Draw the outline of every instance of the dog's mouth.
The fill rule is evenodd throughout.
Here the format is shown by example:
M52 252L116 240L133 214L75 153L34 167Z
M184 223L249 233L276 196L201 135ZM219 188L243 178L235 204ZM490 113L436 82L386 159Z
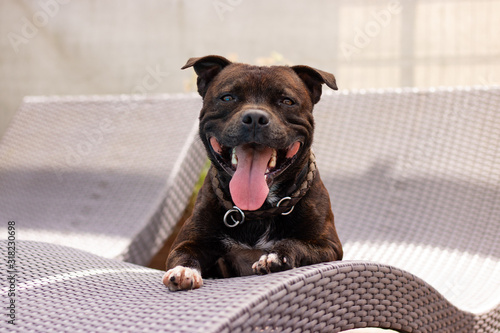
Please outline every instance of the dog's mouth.
M254 143L243 144L235 147L228 147L221 145L215 137L211 137L209 141L215 157L220 166L232 177L229 186L230 191L233 202L241 209L251 211L259 209L264 203L269 193L269 188L272 184L275 177L276 177L288 168L294 161L302 145L300 141L296 141L285 149L277 149Z

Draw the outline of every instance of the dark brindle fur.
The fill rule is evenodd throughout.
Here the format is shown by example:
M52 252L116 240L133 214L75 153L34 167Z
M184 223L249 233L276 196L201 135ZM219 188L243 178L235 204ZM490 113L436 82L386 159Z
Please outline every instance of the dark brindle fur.
M167 260L167 270L163 282L172 290L190 289L202 286L202 277L224 277L271 273L311 264L342 259L342 247L336 231L328 193L317 172L306 193L297 203L289 215L274 215L259 219L248 219L233 228L224 225L224 216L228 209L222 203L225 198L248 214L274 207L278 201L303 182L310 169L308 165L310 160L314 126L313 107L320 99L323 83L333 89L337 89L334 75L305 66L283 66L261 67L231 62L219 55L190 59L183 68L194 67L198 77L198 92L203 98L203 107L201 111L199 132L212 165L198 196L192 216L186 221L175 242ZM230 215L239 220L239 214ZM219 197L215 192L218 188ZM237 165L231 164L237 160Z

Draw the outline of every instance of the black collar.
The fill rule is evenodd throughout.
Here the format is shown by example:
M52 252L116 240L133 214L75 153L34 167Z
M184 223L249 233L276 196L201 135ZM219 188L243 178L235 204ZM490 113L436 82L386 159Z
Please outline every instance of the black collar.
M216 169L212 167L210 176L211 178L212 186L217 197L222 205L227 211L223 220L224 224L229 227L235 227L247 220L252 220L268 218L278 215L288 215L293 211L294 207L307 192L311 186L317 172L315 157L311 149L309 161L299 174L294 183L285 193L283 197L274 207L252 211L244 211L234 205L231 199L226 199L224 192L221 188Z

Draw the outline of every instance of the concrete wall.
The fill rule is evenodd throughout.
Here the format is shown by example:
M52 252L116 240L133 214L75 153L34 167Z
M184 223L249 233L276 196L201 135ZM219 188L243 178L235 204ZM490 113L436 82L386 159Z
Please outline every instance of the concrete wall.
M490 85L500 83L500 39L499 0L283 0L0 0L0 137L5 130L25 95L99 94L180 92L194 90L192 70L180 71L188 57L219 53L235 60L257 64L306 64L334 73L341 89L375 88L408 86L423 87L449 85Z

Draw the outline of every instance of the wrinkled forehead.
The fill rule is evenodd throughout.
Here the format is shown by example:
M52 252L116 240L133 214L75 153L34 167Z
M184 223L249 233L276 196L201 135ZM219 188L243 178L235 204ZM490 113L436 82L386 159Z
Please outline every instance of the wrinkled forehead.
M302 94L307 91L303 82L291 68L283 66L260 67L243 64L232 64L219 73L215 78L212 86L220 93L227 92L231 92L242 93L246 92L254 94L266 94L270 93L284 95L293 95Z

